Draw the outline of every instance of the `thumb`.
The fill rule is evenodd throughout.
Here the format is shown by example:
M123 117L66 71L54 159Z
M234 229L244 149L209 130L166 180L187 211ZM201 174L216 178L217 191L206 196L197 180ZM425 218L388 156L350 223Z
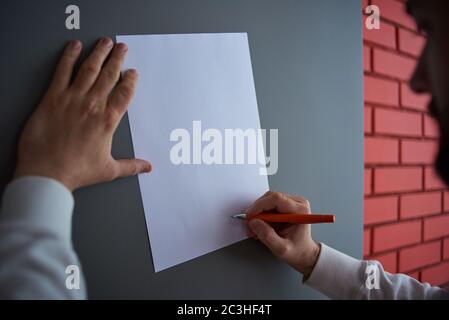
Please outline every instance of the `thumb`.
M279 236L272 227L263 221L259 219L253 219L249 221L249 227L255 234L262 243L270 249L275 256L279 257L283 256L287 248L287 241Z
M147 161L139 159L127 159L123 160L117 160L117 164L118 170L117 168L118 175L117 173L117 178L121 178L135 175L140 173L149 172L152 170L152 165Z

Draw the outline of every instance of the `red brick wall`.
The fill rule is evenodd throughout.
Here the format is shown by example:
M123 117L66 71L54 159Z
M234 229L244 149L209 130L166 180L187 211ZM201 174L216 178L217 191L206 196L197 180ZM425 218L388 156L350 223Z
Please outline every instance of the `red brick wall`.
M435 175L432 165L437 147L438 133L434 122L427 114L428 97L413 94L408 87L408 80L413 71L418 56L424 43L424 38L417 33L414 22L407 15L404 10L404 0L370 0L362 2L363 9L371 3L380 7L381 21L381 30L367 30L365 26L366 15L363 15L365 102L365 203L364 258L379 260L387 271L406 273L424 282L429 282L434 285L442 285L449 282L449 194L442 183Z

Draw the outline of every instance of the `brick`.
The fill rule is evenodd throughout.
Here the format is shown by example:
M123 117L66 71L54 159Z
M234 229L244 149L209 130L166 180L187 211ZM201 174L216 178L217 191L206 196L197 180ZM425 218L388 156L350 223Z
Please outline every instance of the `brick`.
M449 211L449 192L447 191L445 191L444 194L444 211L447 212Z
M393 221L397 220L398 214L398 196L386 196L384 197L366 198L364 201L364 221L365 225L367 225L385 222Z
M407 248L400 251L399 256L399 272L405 272L420 268L421 267L426 266L440 262L441 250L441 242L439 241L423 244L411 248Z
M424 47L426 39L424 37L412 32L405 29L400 28L398 36L399 36L399 49L404 52L417 56L419 56Z
M364 172L364 194L367 195L371 194L372 190L372 173L371 169L365 169Z
M416 191L421 190L422 186L422 169L419 167L404 167L400 168L376 168L374 174L374 189L376 193L400 192L403 191Z
M430 284L438 286L446 283L449 282L449 262L445 262L436 266L428 268L422 271L421 276L421 281L430 283Z
M371 133L372 131L372 108L370 107L365 107L364 110L364 132L367 133Z
M370 3L378 6L380 10L380 15L382 19L386 19L397 23L401 25L409 28L416 31L416 24L413 19L407 14L403 3L398 1L392 0L374 0Z
M442 237L449 235L449 215L440 215L440 216L428 218L424 220L424 238L425 240L429 240Z
M375 256L371 259L379 261L382 265L385 271L392 273L396 273L397 271L397 253L395 252L391 252L391 253L380 255Z
M428 115L424 115L424 134L426 137L437 138L439 137L439 130L437 122L430 116Z
M365 9L368 5L368 0L362 0L362 11L365 12Z
M374 71L381 74L402 80L408 81L410 79L415 67L416 63L415 59L399 55L398 54L382 50L383 49L374 49L373 51Z
M449 259L449 238L445 238L447 239L444 239L443 246L443 259Z
M413 272L405 273L409 276L419 281L420 281L419 271L415 271L417 272Z
M437 174L433 166L431 166L425 168L425 182L424 180L425 185L424 186L426 190L437 189L441 189L446 188L445 184Z
M365 101L375 103L387 105L392 106L399 106L399 85L396 81L386 80L370 76L364 76L364 95Z
M442 196L441 192L428 192L426 193L420 193L403 195L400 200L401 206L400 213L401 219L410 218L428 215L441 213L442 209Z
M421 221L412 221L410 222L404 222L392 224L375 228L374 231L373 249L375 253L376 252L397 248L417 243L421 240Z
M364 70L367 71L371 71L371 51L370 47L366 46L363 47L363 52Z
M394 26L390 24L386 23L382 23L380 29L369 29L365 27L363 29L363 36L364 40L375 43L376 44L395 49L396 47L396 31Z
M414 109L422 111L426 111L430 102L430 96L427 94L420 94L414 93L411 89L408 84L402 82L401 87L401 103L403 107L413 108Z
M364 257L369 255L370 254L371 240L371 231L370 229L366 229L365 231L364 229L364 236L363 249L363 253Z
M422 121L421 114L413 112L408 112L392 110L389 110L377 108L374 115L375 117L374 123L375 125L375 132L378 133L407 136L421 136L422 132Z
M395 139L384 138L370 137L365 137L365 163L368 164L374 163L381 164L394 164L399 162L399 140Z
M403 140L401 145L402 159L402 163L407 164L433 164L438 148L438 142L434 141Z

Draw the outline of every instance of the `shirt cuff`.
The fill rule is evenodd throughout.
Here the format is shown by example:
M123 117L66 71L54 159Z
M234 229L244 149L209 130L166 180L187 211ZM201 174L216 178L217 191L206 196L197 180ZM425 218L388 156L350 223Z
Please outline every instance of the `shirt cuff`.
M0 223L18 223L26 226L30 226L36 230L44 230L52 233L64 240L71 241L71 232L72 214L74 206L74 200L71 192L62 184L56 180L44 177L30 176L16 178L7 186L3 195L2 204L2 208L0 216Z
M364 284L364 266L362 261L353 258L347 255L329 247L321 242L321 250L316 264L309 277L303 282L308 286L314 288L332 299L356 299Z

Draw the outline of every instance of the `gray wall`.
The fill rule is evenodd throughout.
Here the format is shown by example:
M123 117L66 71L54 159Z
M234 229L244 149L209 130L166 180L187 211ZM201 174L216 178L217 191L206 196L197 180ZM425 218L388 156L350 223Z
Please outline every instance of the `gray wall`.
M360 0L265 0L91 1L2 1L0 24L1 55L0 118L0 192L13 173L16 140L25 120L44 92L64 43L69 39L78 38L90 49L96 38L103 35L161 33L227 32L248 32L262 128L279 128L279 172L270 178L270 187L275 190L301 194L309 198L315 212L335 212L338 221L333 225L313 226L315 238L356 257L362 256L363 147L362 54ZM252 240L247 240L159 273L154 274L137 178L128 178L115 182L86 188L75 192L76 203L73 228L74 245L80 257L91 298L323 298L321 294L303 286L297 273L275 259L259 244ZM132 157L133 153L128 121L125 116L115 136L113 152L116 157ZM81 31L65 30L65 6L76 3L81 8Z

